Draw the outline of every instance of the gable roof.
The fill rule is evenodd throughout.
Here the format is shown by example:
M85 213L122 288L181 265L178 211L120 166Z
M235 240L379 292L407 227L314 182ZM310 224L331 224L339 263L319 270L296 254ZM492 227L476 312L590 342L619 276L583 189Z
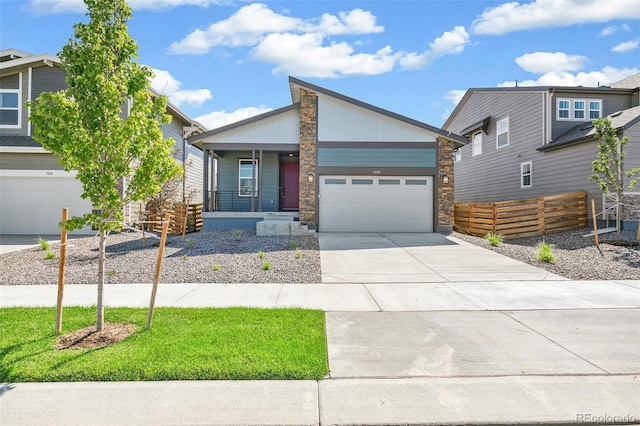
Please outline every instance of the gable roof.
M546 145L537 149L539 151L549 151L560 148L594 140L595 138L595 128L591 122L586 122L576 126L558 137L553 141ZM636 106L631 108L616 112L605 117L609 119L613 128L624 131L640 122L640 106Z
M0 51L0 75L4 75L9 74L20 68L38 63L49 66L60 65L61 63L58 57L50 54L44 54L32 55L26 52L19 51L14 49L6 49Z
M614 88L618 88L635 89L640 87L640 72L633 75L617 82L613 83L610 87Z
M302 88L334 98L382 115L429 131L448 139L461 144L467 144L468 140L461 136L445 130L393 112L384 109L335 92L327 89L298 79L290 76L289 83L293 102L296 103L300 101L299 90L296 89Z

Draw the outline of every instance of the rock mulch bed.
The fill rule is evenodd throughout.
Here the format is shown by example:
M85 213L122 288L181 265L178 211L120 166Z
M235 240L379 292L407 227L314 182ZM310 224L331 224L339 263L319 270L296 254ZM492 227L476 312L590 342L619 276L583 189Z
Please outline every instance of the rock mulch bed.
M640 280L640 246L617 246L606 243L617 238L615 233L600 235L600 250L595 247L593 237L583 237L590 229L579 230L547 235L543 237L533 237L510 240L502 243L497 247L492 247L486 239L453 232L451 235L466 241L567 278L577 280ZM555 264L545 263L536 258L536 246L543 241L550 245L557 260ZM623 231L620 239L632 243L636 241L636 231Z
M321 283L320 258L317 238L313 236L291 236L257 237L254 231L245 231L238 237L231 231L212 231L188 234L183 242L180 236L169 236L165 250L160 282L165 283ZM140 232L124 232L110 235L107 240L105 282L111 284L140 283L153 283L159 239L147 238L147 247L143 246ZM59 245L53 243L50 249L55 255L55 259L47 259L45 251L37 248L0 255L0 284L28 285L35 284L58 284ZM65 284L96 284L97 278L98 237L69 239L65 279ZM263 270L263 264L268 261L271 265L271 270ZM259 258L259 252L263 252L263 258Z

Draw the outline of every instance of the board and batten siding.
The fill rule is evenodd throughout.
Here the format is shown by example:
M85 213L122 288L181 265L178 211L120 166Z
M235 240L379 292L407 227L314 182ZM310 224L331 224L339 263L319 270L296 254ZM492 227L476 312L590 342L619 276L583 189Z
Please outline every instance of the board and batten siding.
M229 197L228 193L232 191L235 195L233 200L234 206L234 211L250 211L251 197L237 197L238 186L239 160L244 159L251 160L251 151L246 152L226 151L223 157L218 160L218 185L217 190L222 193L219 197ZM279 211L279 154L275 152L263 152L263 163L258 166L262 168L262 183L258 185L263 189L262 200L262 211ZM259 155L256 151L255 159L259 161ZM256 211L258 198L256 195L255 199ZM259 176L258 168L255 176Z
M220 133L206 138L205 143L212 142L260 144L286 144L299 145L299 109L293 109L262 120Z
M520 163L533 161L535 187L536 159L539 153L535 150L543 145L545 116L544 105L546 95L544 91L523 91L485 92L480 91L472 94L458 114L446 130L458 133L490 116L491 119L486 133L482 132L482 154L473 157L471 143L461 148L461 160L454 164L455 186L455 202L466 202L499 201L514 199L528 198L532 192L530 188L522 189L520 182ZM509 145L498 148L496 144L496 121L509 117Z
M436 142L436 135L415 126L353 104L331 97L320 94L318 98L318 141L370 142Z

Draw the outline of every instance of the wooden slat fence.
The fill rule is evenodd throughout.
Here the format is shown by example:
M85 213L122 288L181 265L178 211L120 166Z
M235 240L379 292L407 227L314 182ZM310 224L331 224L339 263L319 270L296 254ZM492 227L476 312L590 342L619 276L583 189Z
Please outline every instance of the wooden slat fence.
M183 229L186 225L186 233L201 231L203 224L202 215L203 203L197 204L188 204L185 211L185 204L175 204L172 210L167 211L171 216L168 232L174 235L183 233ZM162 228L161 221L165 211L152 210L149 214L148 220L149 222L149 229L153 231L160 232ZM187 222L185 226L185 219Z
M454 207L455 228L459 231L477 236L484 236L491 232L502 235L506 239L510 239L549 234L583 228L587 223L587 192L574 192L566 194L537 198L491 203L456 203Z

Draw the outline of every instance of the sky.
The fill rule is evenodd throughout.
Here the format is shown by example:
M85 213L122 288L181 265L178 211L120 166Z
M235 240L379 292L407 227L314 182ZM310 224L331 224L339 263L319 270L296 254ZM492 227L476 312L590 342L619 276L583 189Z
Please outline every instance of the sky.
M540 85L581 86L607 85L640 72L640 0L391 0L332 1L328 0L267 1L223 0L128 0L133 12L128 31L138 42L138 61L155 69L152 86L192 118L210 129L292 104L287 77L291 76L440 128L468 88L481 87L524 86ZM73 23L88 21L82 0L0 0L0 49L12 48L35 54L44 53L57 54L73 35Z

